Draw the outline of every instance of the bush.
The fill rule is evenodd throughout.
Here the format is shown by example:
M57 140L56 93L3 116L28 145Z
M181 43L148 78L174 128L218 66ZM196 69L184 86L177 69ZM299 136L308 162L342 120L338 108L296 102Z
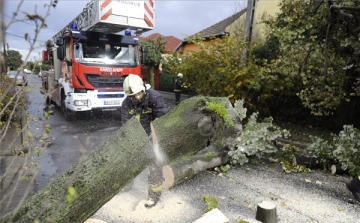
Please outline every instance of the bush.
M319 159L324 164L331 162L339 163L341 165L341 169L344 170L349 171L349 174L353 176L360 176L360 130L355 128L351 125L345 125L339 135L332 134L333 139L328 141L318 137L314 137L314 141L307 149L308 153L314 157Z
M21 116L21 112L26 109L28 100L25 90L25 87L19 87L14 84L11 79L10 79L5 75L0 75L0 126L4 124L6 121L10 121L20 117Z

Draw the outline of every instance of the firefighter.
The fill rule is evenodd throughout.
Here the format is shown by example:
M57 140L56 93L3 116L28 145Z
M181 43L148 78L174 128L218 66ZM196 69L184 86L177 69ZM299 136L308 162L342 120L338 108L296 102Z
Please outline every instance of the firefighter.
M168 110L165 104L163 96L158 92L152 89L147 90L145 85L142 79L137 75L131 74L125 78L123 85L125 93L127 97L123 102L121 110L121 125L125 124L128 120L134 116L137 118L148 135L150 135L151 131L150 122L166 114ZM162 172L162 168L161 164L154 161L154 164L149 166L150 174L148 179L149 187L148 192L149 198L144 207L150 208L156 205L160 198L161 194L163 179Z
M176 105L178 105L180 101L182 89L183 83L182 78L183 80L183 74L181 73L180 72L177 76L177 80L176 78L174 87L175 97L175 101Z
M351 191L355 199L360 202L360 176L356 176L358 177L354 177L350 182L346 184L347 188Z

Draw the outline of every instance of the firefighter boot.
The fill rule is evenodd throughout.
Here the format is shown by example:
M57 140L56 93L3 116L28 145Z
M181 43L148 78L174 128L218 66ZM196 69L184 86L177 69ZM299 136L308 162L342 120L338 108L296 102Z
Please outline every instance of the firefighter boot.
M346 184L347 188L351 191L356 200L360 202L360 176L353 178L353 180Z
M146 201L145 206L147 208L151 208L155 206L160 199L161 193L161 191L155 192L154 192L150 190L149 191L149 199Z

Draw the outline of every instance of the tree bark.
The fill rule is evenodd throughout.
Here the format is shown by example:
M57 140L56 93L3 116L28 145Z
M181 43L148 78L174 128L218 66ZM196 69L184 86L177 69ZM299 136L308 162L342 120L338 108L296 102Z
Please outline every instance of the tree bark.
M152 122L157 136L157 140L159 145L166 157L167 163L178 157L185 155L192 155L210 145L215 145L220 144L222 139L232 135L241 129L241 126L236 112L227 98L201 97L193 97L183 101L168 114ZM207 109L206 103L210 101L215 101L225 106L228 112L228 116L233 120L234 124L233 126L228 126L219 115L214 112ZM207 120L208 124L204 124L204 119Z
M257 207L256 216L256 220L257 220L264 223L276 223L277 221L277 219L276 206L272 203L266 201L262 201L264 202L258 203Z
M153 89L155 89L155 85L154 74L154 67L152 66L148 66L149 76L149 83Z
M132 118L94 151L85 158L81 159L68 170L51 182L43 189L31 197L17 210L1 219L0 222L33 222L37 219L41 222L83 222L128 184L152 162L156 160L156 149L152 150L153 146L148 137L136 118ZM156 135L154 144L158 143L161 148L161 152L168 157L162 165L184 155L190 156L211 144L218 145L223 138L235 133L236 127L239 127L236 113L227 98L215 98L195 97L184 101L166 115L154 121L153 124ZM205 105L207 101L215 101L227 108L228 116L234 121L235 125L229 127L216 112L209 110ZM67 191L70 186L75 188L76 196L72 202L66 202Z
M18 210L14 210L13 214L9 214L2 218L0 222L33 222L37 219L41 222L79 222L83 222L128 184L131 180L139 174L152 162L151 156L152 145L145 131L137 120L133 118L111 136L92 153L83 159L81 159L70 168L46 186L40 191L28 199ZM66 202L67 191L70 186L74 187L77 195L72 202Z
M181 157L175 160L169 164L163 167L163 175L164 179L163 188L168 189L185 181L193 177L200 172L204 171L207 169L213 168L227 163L230 161L230 157L228 155L227 151L222 149L218 149L214 148L209 150L203 151L199 154L191 156L187 156Z

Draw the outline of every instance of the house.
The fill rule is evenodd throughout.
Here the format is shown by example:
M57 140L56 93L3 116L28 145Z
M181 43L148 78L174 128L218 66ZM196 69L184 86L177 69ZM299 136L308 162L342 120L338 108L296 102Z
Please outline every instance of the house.
M149 39L153 39L155 40L161 37L165 38L165 52L164 56L167 54L174 52L181 43L181 40L173 36L162 36L162 35L158 33L154 33L146 37L139 37L140 42L145 41ZM155 68L154 71L154 78L155 86L152 87L157 90L171 90L172 90L174 81L172 77L162 77L160 76L161 64L160 64L159 68ZM149 72L147 67L142 67L142 71L141 71L143 78L145 82L149 80ZM170 89L170 85L171 85L171 89Z
M222 36L229 35L234 35L235 26L239 28L240 31L241 27L244 27L245 21L246 10L244 9L225 19L195 34L190 36L184 40L183 40L181 45L177 48L178 53L183 53L189 50L191 51L195 51L199 49L199 46L194 43L190 42L189 40L193 39L196 35L200 34L205 40L206 41L210 43L214 41L213 38L221 38Z
M190 39L199 34L208 42L211 43L214 37L216 38L220 38L225 35L229 35L234 37L239 31L244 32L244 38L249 38L250 42L256 41L258 42L264 40L265 34L263 30L264 24L261 23L261 20L264 14L268 15L273 16L280 11L279 6L278 6L281 0L248 0L248 6L244 9L215 24L208 27L189 37L182 41L181 45L176 49L178 52L183 53L190 50L195 51L200 48L197 45L188 41Z

